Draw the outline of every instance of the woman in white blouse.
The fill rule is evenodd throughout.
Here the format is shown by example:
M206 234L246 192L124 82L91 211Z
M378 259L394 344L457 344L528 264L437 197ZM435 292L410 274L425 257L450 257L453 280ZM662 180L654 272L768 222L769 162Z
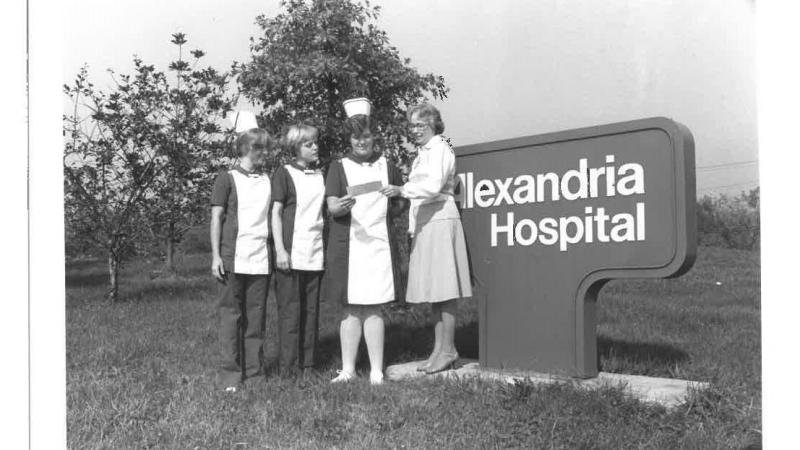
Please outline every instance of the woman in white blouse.
M441 135L444 130L444 125L438 110L429 104L421 104L409 109L408 114L411 135L418 149L407 183L402 186L387 185L380 191L389 197L398 196L411 199L410 222L409 231L413 237L406 294L406 301L410 303L431 303L433 316L436 322L434 347L429 357L418 369L427 373L435 373L451 367L459 358L454 342L457 308L456 299L472 296L468 258L459 212L455 203L454 192L456 184L454 151Z

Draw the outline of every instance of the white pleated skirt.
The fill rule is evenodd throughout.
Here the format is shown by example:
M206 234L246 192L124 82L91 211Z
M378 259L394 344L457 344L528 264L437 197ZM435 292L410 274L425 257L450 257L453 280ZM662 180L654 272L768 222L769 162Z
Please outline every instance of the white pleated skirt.
M412 244L410 255L406 299L407 303L434 303L472 296L468 255L463 230L460 219L445 219L428 222L418 226Z

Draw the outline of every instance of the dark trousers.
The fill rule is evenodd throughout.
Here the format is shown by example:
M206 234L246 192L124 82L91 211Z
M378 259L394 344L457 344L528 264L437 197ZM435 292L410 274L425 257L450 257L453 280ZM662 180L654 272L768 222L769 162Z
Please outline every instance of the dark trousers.
M276 299L278 314L279 363L282 371L290 371L299 368L312 368L315 363L315 355L318 339L318 325L319 289L322 271L307 271L295 270L283 271L277 270L275 274L276 280Z
M227 280L217 307L219 328L219 340L221 353L220 378L222 386L231 386L242 382L247 378L256 376L263 373L262 366L265 325L266 302L268 293L269 275L256 275L229 273L227 275Z

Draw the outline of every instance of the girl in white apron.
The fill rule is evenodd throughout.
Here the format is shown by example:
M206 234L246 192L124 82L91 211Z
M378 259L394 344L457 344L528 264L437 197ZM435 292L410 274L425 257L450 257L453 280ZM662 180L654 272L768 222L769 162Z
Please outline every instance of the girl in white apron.
M326 180L327 205L332 218L328 239L326 269L321 288L323 299L341 302L344 306L344 316L340 324L340 334L342 357L342 368L331 382L345 382L357 377L355 367L358 348L363 330L370 361L370 381L374 384L383 383L384 326L381 305L402 299L402 283L399 277L399 266L397 262L397 247L393 237L399 234L392 232L392 219L401 208L396 200L389 199L377 190L382 186L401 182L400 172L383 156L377 152L374 143L375 127L369 116L369 102L361 98L355 108L349 110L345 127L350 136L351 150L348 155L331 163Z
M274 238L276 262L276 300L278 312L278 333L279 363L281 370L291 372L314 368L318 336L318 318L320 283L324 267L323 216L325 190L323 174L316 166L318 159L317 128L304 124L290 126L284 138L284 146L295 154L291 162L276 169L272 177L272 226Z

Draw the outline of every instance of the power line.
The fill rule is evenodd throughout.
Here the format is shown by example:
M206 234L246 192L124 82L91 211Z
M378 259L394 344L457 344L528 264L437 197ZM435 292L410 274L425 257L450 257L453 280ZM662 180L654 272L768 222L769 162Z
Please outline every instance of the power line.
M712 165L702 166L697 166L696 169L699 170L711 170L721 168L736 166L748 165L758 163L758 160L750 160L746 161L742 161L726 163Z
M700 190L700 192L702 192L717 189L722 189L732 187L749 185L754 184L758 184L760 180L753 180L749 181L717 186L706 187Z

